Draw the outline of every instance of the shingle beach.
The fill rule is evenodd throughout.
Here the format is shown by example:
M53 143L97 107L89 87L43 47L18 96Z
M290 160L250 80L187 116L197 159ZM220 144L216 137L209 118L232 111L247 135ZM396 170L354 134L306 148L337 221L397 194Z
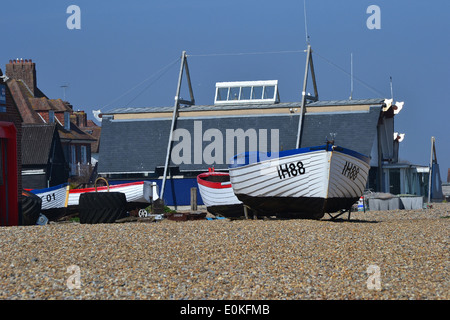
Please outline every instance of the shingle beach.
M450 203L434 204L432 209L353 212L349 222L346 215L332 222L327 215L320 220L234 220L163 221L148 223L125 223L103 224L56 223L43 226L0 227L0 299L51 299L102 300L119 299L163 300L200 299L266 300L341 299L446 300L450 298L449 263L449 251ZM367 281L377 275L370 270L379 270L378 288L373 287L374 282ZM76 275L73 270L79 270L79 283L73 280Z

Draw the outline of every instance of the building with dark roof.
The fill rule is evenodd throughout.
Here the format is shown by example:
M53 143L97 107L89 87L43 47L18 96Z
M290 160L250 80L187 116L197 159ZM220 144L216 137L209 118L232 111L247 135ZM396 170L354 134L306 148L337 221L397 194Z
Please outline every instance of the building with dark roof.
M370 157L370 169L366 188L380 192L422 194L425 179L420 167L399 163L399 145L405 135L394 131L394 119L403 107L403 103L381 98L353 100L323 101L319 100L310 46L308 44L306 69L300 102L281 102L277 80L216 82L214 105L196 106L188 69L186 51L182 53L181 65L174 107L142 108L118 108L102 114L102 138L98 170L99 175L116 180L139 179L153 180L160 186L161 196L168 205L178 206L188 205L190 200L190 189L197 186L196 176L212 167L216 170L227 171L233 157L244 152L271 152L323 145L330 142ZM181 99L180 94L183 72L185 72L189 89L190 100ZM310 71L314 94L307 93L307 79Z
M215 104L199 106L186 104L179 107L177 113L168 173L170 174L165 199L169 205L189 205L189 187L196 187L195 176L213 166L216 171L228 170L229 159L236 154L245 151L276 151L296 148L301 106L301 102L279 102L279 94L275 96L267 101L259 98L255 102L248 98L243 101L236 99L218 103L216 94ZM398 163L399 139L395 139L394 124L394 117L400 110L402 106L396 106L389 100L379 98L373 99L330 101L308 101L305 108L300 147L323 145L328 140L334 140L335 144L358 152L371 157L371 168L367 188L378 191L385 191L387 183L383 166ZM146 179L155 181L160 184L163 176L174 107L151 107L149 108L117 108L102 115L102 140L98 173L112 180Z
M101 127L97 125L94 121L87 119L87 114L83 111L74 111L71 117L71 122L75 123L77 127L87 134L88 134L96 139L95 141L91 143L91 158L94 158L90 161L94 162L98 161L98 156L100 140L101 132Z
M6 67L6 74L10 79L8 83L12 96L16 104L22 118L24 124L55 124L64 153L65 159L69 166L69 174L74 180L78 177L89 177L91 169L91 144L96 143L98 139L79 128L75 123L71 121L73 113L73 106L69 103L60 99L50 99L37 87L36 66L32 60L10 60ZM31 186L24 186L28 188Z
M197 150L204 150L211 142L203 138L204 133L212 129L220 130L222 137L227 137L227 131L240 129L244 131L253 130L259 135L260 130L265 130L266 138L261 135L259 143L270 143L273 138L270 133L278 134L280 150L295 149L298 126L300 103L279 103L274 105L191 106L180 107L177 119L177 129L186 130L191 133L191 160L179 164L171 162L171 167L184 174L202 172L212 165L218 170L228 170L227 159L237 153L237 141L233 149L222 153L221 159L213 164L195 160L194 155ZM114 177L126 172L132 173L155 174L164 166L172 114L171 108L119 108L102 115L102 145L100 149L101 162L99 166L99 173ZM325 144L327 138L332 139L330 134L335 133L336 143L364 154L370 155L377 132L377 126L383 104L383 99L340 101L313 103L307 106L301 147ZM128 157L120 157L117 152L123 152ZM225 138L222 150L227 150ZM194 137L195 132L202 134Z
M69 168L65 158L60 138L58 132L57 126L54 122L53 124L25 124L22 126L23 130L22 139L22 180L24 185L31 189L39 189L46 188L67 182L69 177Z

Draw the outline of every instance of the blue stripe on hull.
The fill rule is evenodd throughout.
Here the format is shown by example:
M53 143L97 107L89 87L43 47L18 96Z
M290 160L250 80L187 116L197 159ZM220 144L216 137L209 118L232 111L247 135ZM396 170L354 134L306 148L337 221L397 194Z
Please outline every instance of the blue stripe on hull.
M327 145L308 147L296 149L286 150L278 152L267 153L261 152L252 151L239 154L230 159L230 163L229 168L236 168L250 164L259 162L267 160L273 160L299 154L320 151L337 151L351 156L361 160L369 164L370 162L370 158L366 156L355 151L338 146L327 144Z
M34 189L30 191L35 194L36 194L48 192L56 190L65 187L63 188L67 187L68 183L65 183L51 187L42 189Z

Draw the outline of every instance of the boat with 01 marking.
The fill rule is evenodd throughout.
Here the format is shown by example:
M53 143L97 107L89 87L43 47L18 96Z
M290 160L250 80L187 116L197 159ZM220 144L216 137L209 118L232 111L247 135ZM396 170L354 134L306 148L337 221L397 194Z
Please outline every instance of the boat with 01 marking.
M213 168L209 168L209 171L202 173L197 176L197 181L201 197L208 211L215 216L222 216L228 218L238 218L244 215L244 208L243 204L236 196L233 191L230 180L230 175L226 172L215 172Z
M269 154L258 152L246 152L234 156L229 167L230 181L236 197L259 215L268 216L286 216L296 218L320 219L327 213L337 212L341 210L350 210L352 206L363 194L366 184L370 167L370 158L355 151L328 143L325 145L288 150Z
M69 183L62 183L64 184L57 185L52 187L40 189L24 189L36 195L42 199L42 206L41 210L45 211L46 210L61 208L65 207L67 197L69 190Z
M25 190L32 193L41 198L42 202L41 211L47 218L51 220L55 220L65 215L66 211L66 205L68 197L69 191L69 183L64 183L58 185L47 188L39 189L29 189L25 188Z

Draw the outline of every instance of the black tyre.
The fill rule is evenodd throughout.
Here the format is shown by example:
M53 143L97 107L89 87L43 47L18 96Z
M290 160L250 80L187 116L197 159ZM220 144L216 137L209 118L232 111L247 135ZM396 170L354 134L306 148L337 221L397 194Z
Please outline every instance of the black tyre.
M22 213L22 225L35 225L39 217L41 211L42 203L42 199L36 195L32 193L27 191L23 191L21 199Z
M119 219L127 216L127 203L125 194L120 192L93 192L89 193L80 194L79 205L79 215L80 223L87 224L108 223L112 223Z

